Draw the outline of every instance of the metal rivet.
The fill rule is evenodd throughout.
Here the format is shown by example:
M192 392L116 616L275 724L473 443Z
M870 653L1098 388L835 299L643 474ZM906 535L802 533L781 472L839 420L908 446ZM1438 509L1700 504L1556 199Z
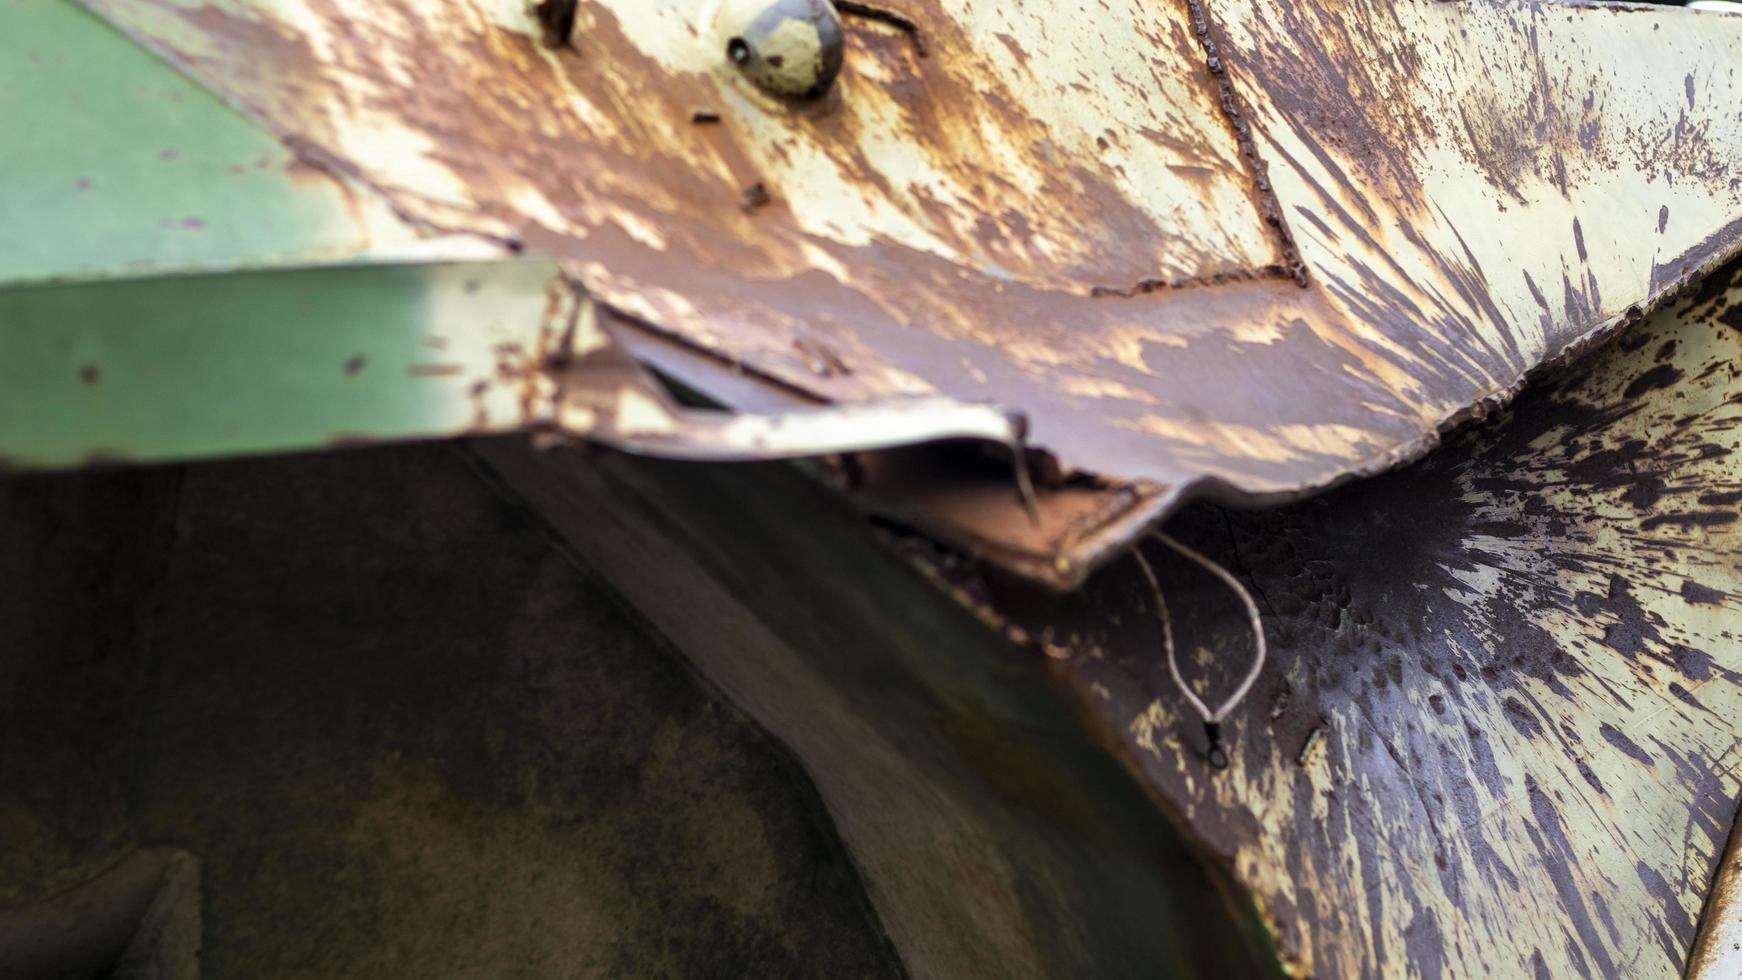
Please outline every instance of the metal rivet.
M829 91L841 69L844 55L843 33L838 14L829 0L727 0L717 22L727 59L759 89L783 98L815 98Z

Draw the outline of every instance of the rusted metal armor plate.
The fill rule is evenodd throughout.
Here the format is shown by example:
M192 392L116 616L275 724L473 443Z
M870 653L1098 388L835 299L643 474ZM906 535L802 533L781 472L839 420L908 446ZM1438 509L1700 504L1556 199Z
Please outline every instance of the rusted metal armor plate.
M1100 572L1080 594L1049 599L1030 586L990 598L1043 646L1114 749L1258 899L1297 972L1314 976L1661 976L1681 971L1742 791L1742 562L1742 385L1742 267L1733 266L1702 291L1526 392L1511 410L1459 435L1420 464L1289 507L1255 513L1188 507L1169 529L1239 573L1258 596L1273 657L1259 686L1230 720L1234 765L1216 774L1203 762L1203 730L1175 688L1160 654L1160 630L1134 561ZM1154 548L1187 675L1212 702L1247 667L1246 618L1218 583Z
M1099 478L1104 495L1035 530L1005 492L938 521L1035 558L1028 571L1071 585L1134 530L1195 491L1274 500L1419 454L1454 417L1512 392L1526 370L1655 300L1734 246L1742 192L1730 161L1742 154L1742 18L1536 3L1324 2L1281 10L1262 2L996 4L914 0L897 5L923 29L928 53L889 27L849 18L846 68L833 93L796 107L761 94L735 72L705 0L599 0L582 4L570 48L545 47L531 15L515 0L254 2L91 0L91 6L266 123L305 158L373 188L428 231L467 232L556 256L590 293L640 330L670 338L810 401L861 402L928 393L1020 410L1063 474Z

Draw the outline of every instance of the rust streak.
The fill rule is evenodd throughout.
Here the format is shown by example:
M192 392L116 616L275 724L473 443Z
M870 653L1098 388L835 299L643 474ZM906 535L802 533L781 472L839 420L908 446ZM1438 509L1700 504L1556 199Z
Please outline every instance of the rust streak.
M1293 281L1305 289L1309 284L1309 273L1294 244L1294 240L1280 202L1268 178L1268 165L1259 153L1247 119L1248 113L1234 85L1217 40L1219 33L1208 10L1208 0L1186 0L1195 33L1203 52L1205 66L1214 79L1223 116L1239 147L1241 160L1263 218L1275 240L1282 266Z

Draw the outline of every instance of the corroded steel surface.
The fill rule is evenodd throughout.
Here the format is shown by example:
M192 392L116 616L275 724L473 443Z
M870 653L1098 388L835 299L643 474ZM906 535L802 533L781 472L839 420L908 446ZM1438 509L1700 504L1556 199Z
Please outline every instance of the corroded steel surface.
M552 382L548 413L535 424L552 433L595 440L623 450L670 459L723 462L787 459L907 446L954 439L1003 445L1020 465L1026 422L1019 416L994 406L964 403L941 397L908 397L844 406L784 406L769 414L690 409L682 405L648 374L619 337L624 325L589 296L566 293L574 308L560 352L531 376ZM1010 479L1030 497L1034 495L1025 470L1018 467Z
M1192 507L1169 528L1247 579L1263 606L1273 660L1261 685L1231 721L1233 768L1214 775L1201 760L1203 735L1159 657L1159 631L1134 562L1110 566L1079 595L1037 602L1031 586L991 597L1037 640L1135 771L1257 897L1298 971L1317 976L1659 976L1682 968L1742 786L1742 562L1742 266L1731 266L1697 295L1649 319L1591 358L1546 378L1503 414L1458 436L1418 465L1282 509L1244 513ZM1220 585L1174 561L1163 575L1186 664L1222 692L1247 664L1246 620Z
M1054 4L1046 9L922 0L902 5L930 40L925 55L898 31L850 18L847 66L833 95L800 108L766 98L734 74L701 0L603 0L582 4L572 48L545 48L522 6L505 0L207 4L92 0L91 6L272 127L303 159L372 188L415 224L551 253L596 297L636 324L810 399L846 403L930 393L1022 411L1062 472L1099 478L1107 492L1073 519L1030 528L1007 492L937 523L980 522L970 539L1020 552L1068 584L1131 530L1194 491L1284 497L1420 453L1447 421L1511 392L1524 371L1650 303L1735 246L1742 193L1729 161L1742 151L1742 20L1677 11L1528 3L1329 2L1281 11L1263 2Z

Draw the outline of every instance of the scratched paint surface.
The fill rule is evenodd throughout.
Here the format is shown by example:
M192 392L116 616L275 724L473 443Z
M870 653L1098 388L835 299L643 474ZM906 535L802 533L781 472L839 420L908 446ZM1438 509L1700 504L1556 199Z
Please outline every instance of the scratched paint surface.
M426 227L467 232L558 256L591 293L646 331L719 355L728 367L825 401L866 401L913 393L992 401L1029 414L1034 441L1072 472L1117 483L1122 509L1158 514L1207 479L1243 494L1288 494L1418 453L1447 418L1512 389L1522 370L1658 294L1683 272L1728 252L1742 204L1729 163L1742 149L1734 107L1742 102L1742 21L1669 10L1634 14L1547 5L1329 2L1284 16L1261 6L1061 2L1046 9L933 0L903 5L930 37L928 58L895 31L850 20L848 64L837 92L817 106L778 106L746 87L715 54L702 0L584 3L572 51L543 48L517 0L168 3L92 0L95 9L264 122L311 162L354 177ZM1045 546L1061 553L1093 528L1056 528ZM1407 83L1419 66L1456 76L1456 87ZM746 209L744 190L760 181L773 201ZM717 125L693 123L697 109L720 114ZM1216 54L1193 32L1201 14Z
M1521 3L1457 4L1368 0L1305 4L1210 0L1211 15L1226 31L1225 50L1246 94L1257 139L1299 250L1358 336L1361 366L1435 417L1462 407L1437 399L1442 392L1485 391L1663 295L1666 288L1703 271L1742 241L1742 56L1742 30L1733 19L1648 7Z
M1456 436L1419 465L1266 513L1190 507L1171 528L1247 579L1260 599L1274 661L1231 723L1235 765L1217 777L1201 762L1203 732L1167 677L1152 608L1129 560L1102 572L1082 595L1050 600L1004 595L999 602L1057 659L1116 749L1259 899L1298 971L1319 976L1671 976L1681 969L1742 789L1742 521L1742 266L1732 266L1701 293L1651 318L1584 362L1543 379L1506 412ZM1189 677L1221 692L1246 664L1245 622L1221 587L1156 549Z

